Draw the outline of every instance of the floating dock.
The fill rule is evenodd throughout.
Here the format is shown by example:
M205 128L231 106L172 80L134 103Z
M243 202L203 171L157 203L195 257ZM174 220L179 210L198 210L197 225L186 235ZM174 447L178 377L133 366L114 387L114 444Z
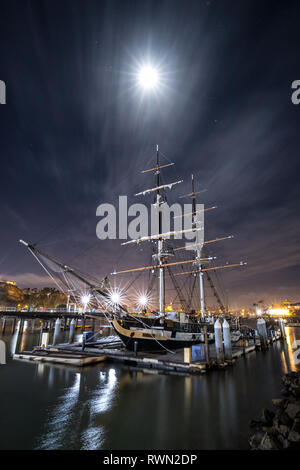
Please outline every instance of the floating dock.
M46 350L36 350L29 352L25 351L24 353L14 354L13 358L16 359L31 361L36 362L45 362L63 364L67 365L80 366L80 367L94 363L104 362L107 358L104 354L100 355L94 355L85 353L71 352L64 352L56 350L50 348Z
M210 344L208 349L209 357L208 363L205 359L199 360L185 360L184 349L178 350L174 352L162 352L158 353L142 352L135 353L120 346L120 343L117 337L111 337L102 339L96 343L87 343L83 351L81 343L67 344L61 344L44 348L36 348L32 351L19 353L14 355L14 359L43 362L58 363L68 365L83 366L94 363L105 362L117 362L132 367L162 371L169 373L202 374L212 369L223 369L231 365L240 357L262 348L258 339L232 345L232 359L219 363L217 359L215 344ZM269 339L269 348L274 341L281 339L279 334Z

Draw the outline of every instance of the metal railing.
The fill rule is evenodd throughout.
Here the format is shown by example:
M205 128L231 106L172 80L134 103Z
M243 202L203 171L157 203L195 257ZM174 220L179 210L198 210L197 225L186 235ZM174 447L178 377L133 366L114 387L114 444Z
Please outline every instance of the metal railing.
M30 307L26 308L7 306L0 306L0 311L5 312L32 312L49 313L62 312L71 313L75 313L82 312L82 310L78 309L74 309L70 310L64 307L60 308L56 307L57 308L42 308Z

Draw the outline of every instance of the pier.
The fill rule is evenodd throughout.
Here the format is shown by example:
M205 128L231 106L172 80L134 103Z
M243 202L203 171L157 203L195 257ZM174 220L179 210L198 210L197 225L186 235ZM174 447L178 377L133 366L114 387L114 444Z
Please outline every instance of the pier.
M186 348L175 351L148 352L130 351L126 350L117 336L103 337L97 341L93 336L89 341L83 338L83 342L57 344L45 347L39 346L30 351L25 351L14 355L14 359L42 362L49 362L82 366L92 363L101 362L115 362L135 368L175 374L202 374L217 369L223 370L233 365L241 357L254 351L266 350L272 346L274 342L284 338L279 327L272 329L266 329L253 336L253 330L245 330L239 342L233 343L230 339L230 346L226 337L226 330L228 323L223 321L224 343L221 332L220 344L206 342L190 348Z
M102 312L88 312L82 313L77 310L73 311L69 311L62 309L46 309L40 310L32 309L24 310L26 309L19 310L13 307L8 307L4 309L0 309L0 318L6 318L31 319L42 319L47 320L59 318L83 318L84 316L92 318L105 318L105 314Z

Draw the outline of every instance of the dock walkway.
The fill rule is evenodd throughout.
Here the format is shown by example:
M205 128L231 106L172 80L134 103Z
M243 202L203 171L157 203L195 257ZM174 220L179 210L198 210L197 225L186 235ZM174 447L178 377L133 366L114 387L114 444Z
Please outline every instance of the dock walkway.
M184 350L182 349L173 353L169 352L154 353L146 352L139 352L136 354L121 347L117 340L110 342L104 339L92 345L86 345L83 352L81 343L67 344L61 344L44 349L40 348L36 348L32 351L15 354L14 358L34 361L47 362L54 362L82 366L97 362L107 362L111 361L120 363L132 367L136 367L140 369L154 369L166 372L174 373L195 374L201 374L216 368L223 369L235 362L237 358L261 348L258 338L255 342L251 340L246 344L235 343L232 347L232 360L226 360L221 363L217 361L216 349L214 344L209 344L209 361L204 360L192 360L189 362L184 362ZM269 346L281 337L277 336L272 338L269 342Z

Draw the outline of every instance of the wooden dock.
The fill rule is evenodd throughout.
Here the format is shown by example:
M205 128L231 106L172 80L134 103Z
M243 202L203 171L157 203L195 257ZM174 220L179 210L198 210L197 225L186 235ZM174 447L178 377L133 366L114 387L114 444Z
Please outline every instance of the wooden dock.
M24 353L14 354L14 359L24 360L36 362L45 362L62 364L83 367L81 366L89 365L93 363L97 363L102 362L106 360L106 356L104 354L100 355L86 354L81 354L77 352L64 352L55 350L51 349L45 350L35 350L28 352L25 351Z
M216 349L214 344L209 344L209 361L204 360L193 360L185 362L183 349L173 352L162 352L158 353L142 352L135 353L127 350L121 345L117 337L114 341L104 338L96 343L87 344L82 352L82 343L68 344L60 344L55 346L51 346L44 349L39 347L30 352L24 352L14 355L15 359L34 361L58 363L68 365L83 366L89 364L103 362L117 362L127 366L134 367L145 370L155 370L170 373L168 372L183 374L203 374L209 370L218 368L223 369L233 364L240 357L260 349L260 343L258 339L242 343L232 345L232 359L221 363L217 361ZM269 339L269 346L281 337L277 336Z

